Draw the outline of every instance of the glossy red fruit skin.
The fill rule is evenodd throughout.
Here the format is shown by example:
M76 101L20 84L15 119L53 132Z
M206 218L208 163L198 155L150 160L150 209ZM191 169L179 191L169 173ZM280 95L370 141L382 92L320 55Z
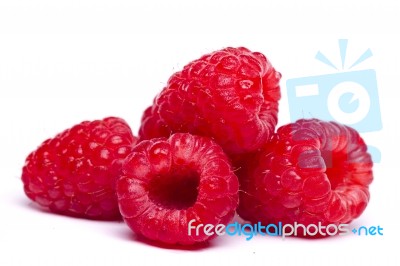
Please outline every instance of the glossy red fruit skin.
M172 75L166 86L155 99L153 105L146 110L143 115L138 137L142 140L157 137L167 137L173 133L180 132L187 132L212 138L229 154L240 154L257 150L264 143L268 140L273 133L277 122L278 102L281 97L279 83L281 74L275 70L271 64L263 54L251 51L244 47L234 48L230 47L213 52L191 62L180 71Z
M296 222L304 225L317 224L325 225L332 224L346 224L360 216L367 206L370 197L369 186L373 179L371 155L367 152L367 147L357 131L349 127L333 122L324 122L316 119L302 120L280 127L270 141L257 153L249 156L241 162L242 167L238 174L241 182L240 205L237 213L243 218L252 222L292 224ZM303 236L304 232L302 230L298 235Z
M45 141L27 157L22 172L22 178L25 194L33 201L53 212L67 215L93 219L116 219L120 217L115 189L115 183L121 172L121 166L124 159L131 151L137 140L124 120L114 117L108 117L102 120L85 121L72 127Z
M221 148L209 138L197 136L186 133L175 133L169 139L161 138L141 141L127 158L123 167L123 174L117 183L117 193L121 213L127 225L136 233L149 239L168 244L190 245L207 241L217 235L208 236L201 230L197 235L193 229L190 235L188 230L189 222L194 219L192 226L211 224L226 224L233 218L238 202L238 182L237 177L233 172L228 159Z

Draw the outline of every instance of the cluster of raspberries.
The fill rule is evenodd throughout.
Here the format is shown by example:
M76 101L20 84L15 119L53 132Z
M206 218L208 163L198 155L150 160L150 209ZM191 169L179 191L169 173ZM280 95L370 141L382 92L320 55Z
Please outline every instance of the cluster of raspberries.
M25 193L31 200L56 213L93 219L109 220L122 218L133 231L150 239L170 244L189 245L206 241L216 236L205 234L188 234L188 225L191 220L191 226L203 224L228 224L236 213L247 221L264 224L275 223L292 224L296 222L305 225L321 223L322 225L348 223L362 214L369 200L369 186L373 179L371 158L363 140L354 129L334 122L326 122L315 119L303 119L275 130L277 122L278 102L281 97L279 83L281 76L263 54L241 47L223 49L203 56L187 65L180 71L172 75L163 89L155 98L153 104L144 111L138 137L133 136L130 128L122 118L110 117L100 120L82 122L45 141L27 157L22 174Z

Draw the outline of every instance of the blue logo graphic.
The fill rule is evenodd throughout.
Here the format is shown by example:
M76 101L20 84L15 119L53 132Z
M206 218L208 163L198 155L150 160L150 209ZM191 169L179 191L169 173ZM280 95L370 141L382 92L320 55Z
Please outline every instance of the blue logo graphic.
M346 71L330 74L321 75L296 78L287 80L287 90L291 122L303 118L317 118L330 121L335 121L352 127L361 132L369 132L378 131L382 129L381 115L380 111L379 100L375 70L371 69L363 70L349 71L354 67L365 61L372 56L372 51L368 49L353 63L347 68L346 65L347 39L339 39L339 45L341 60L341 70L348 69ZM337 70L339 70L324 54L318 51L315 58L321 62ZM380 161L380 151L376 148L369 145L369 150L375 163Z

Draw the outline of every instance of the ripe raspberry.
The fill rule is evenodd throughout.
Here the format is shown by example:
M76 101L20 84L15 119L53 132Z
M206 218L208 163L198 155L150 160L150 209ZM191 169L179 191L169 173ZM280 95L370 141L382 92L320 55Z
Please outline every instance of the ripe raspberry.
M189 222L194 219L193 226L201 224L227 224L233 216L238 203L238 181L230 166L228 159L219 146L209 139L185 133L176 133L168 139L162 138L143 141L138 144L127 158L123 167L123 176L117 181L117 193L121 213L125 221L133 231L150 239L170 244L176 244L189 245L207 240L211 238L201 230L197 236L194 229L190 235L188 231Z
M229 154L238 154L255 150L268 140L273 133L277 122L278 102L280 98L280 91L279 82L281 74L275 70L263 54L250 51L243 47L238 48L226 48L203 56L185 66L183 70L172 75L163 91L155 98L153 106L148 108L143 115L139 135L139 139L150 139L154 137L168 137L171 133L180 132L188 132L194 134L211 137Z
M120 217L115 190L115 183L120 174L122 162L132 149L136 142L136 138L132 134L131 130L124 120L113 117L109 117L102 120L86 121L75 126L42 143L40 147L28 156L23 168L22 179L26 195L32 200L54 212L69 215L95 219L112 219Z
M282 126L263 149L252 158L247 158L247 167L238 174L241 178L240 206L237 211L241 217L253 222L290 224L301 223L305 225L322 223L322 225L348 223L362 214L368 203L370 195L368 187L373 179L372 168L373 164L364 141L356 131L349 127L332 122L323 122L316 119L300 120L292 124Z

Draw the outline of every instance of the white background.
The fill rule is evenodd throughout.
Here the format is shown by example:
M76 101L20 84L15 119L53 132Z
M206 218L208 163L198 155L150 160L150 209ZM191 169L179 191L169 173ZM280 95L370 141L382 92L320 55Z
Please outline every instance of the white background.
M398 1L277 1L219 1L131 1L73 0L67 1L21 0L5 1L0 2L0 199L0 265L155 265L207 265L214 263L221 265L391 265L400 263L398 256L391 248L398 245L399 165L398 139L400 135L398 119L400 97L399 88L399 20L400 6ZM353 225L379 225L384 228L384 236L357 237L352 235L319 240L291 239L282 240L274 237L258 237L248 242L242 237L220 237L202 249L176 250L154 246L137 239L122 222L97 222L54 215L44 212L28 201L23 192L20 176L25 157L45 139L83 120L97 119L112 115L125 118L136 133L139 126L141 113L173 72L205 53L228 46L244 46L264 53L283 75L280 125L289 122L285 85L286 79L335 72L314 59L315 53L320 50L336 63L340 62L337 42L339 38L349 38L348 60L352 61L369 47L375 55L356 69L376 69L384 130L364 135L367 141L381 149L383 162L375 166L375 179L371 187L371 201L366 211Z

